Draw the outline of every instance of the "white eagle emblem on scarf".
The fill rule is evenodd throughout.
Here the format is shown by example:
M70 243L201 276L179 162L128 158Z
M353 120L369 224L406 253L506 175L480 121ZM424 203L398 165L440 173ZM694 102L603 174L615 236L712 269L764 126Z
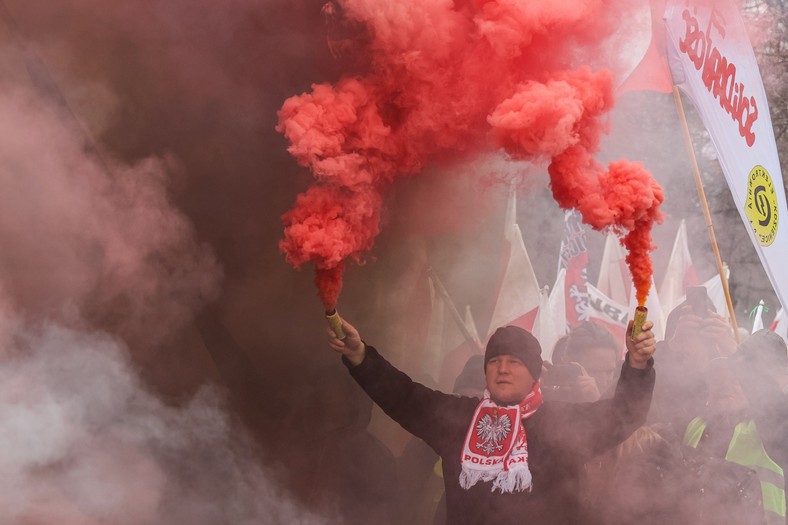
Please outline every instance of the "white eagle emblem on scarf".
M505 442L512 428L511 421L507 413L500 417L496 414L493 418L489 413L480 419L476 426L476 433L483 443L477 443L476 447L482 449L488 456L492 453L503 449L501 442Z

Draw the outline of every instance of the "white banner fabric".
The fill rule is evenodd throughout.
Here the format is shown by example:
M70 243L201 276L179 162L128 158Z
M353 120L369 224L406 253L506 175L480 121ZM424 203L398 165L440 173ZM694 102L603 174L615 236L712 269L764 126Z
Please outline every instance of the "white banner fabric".
M788 259L788 208L767 100L756 59L737 7L729 0L667 0L665 14L667 53L673 81L692 101L710 135L727 182L743 221L774 289L784 307L788 304L788 274L783 266Z

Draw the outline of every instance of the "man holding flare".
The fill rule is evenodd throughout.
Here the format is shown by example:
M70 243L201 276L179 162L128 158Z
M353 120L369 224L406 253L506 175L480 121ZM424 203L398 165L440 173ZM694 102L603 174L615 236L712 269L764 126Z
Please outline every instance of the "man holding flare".
M364 343L355 327L342 319L345 338L341 340L329 329L329 346L340 354L351 375L370 397L393 419L409 432L423 440L442 457L447 506L447 524L509 523L566 524L582 522L577 503L578 482L583 463L600 453L619 444L644 423L650 406L655 377L652 357L657 346L650 322L646 321L640 334L626 341L628 351L613 397L590 403L543 402L539 379L542 369L541 346L532 334L518 327L510 326L499 328L487 343L484 359L486 386L482 399L445 394L416 383L388 362L372 347Z

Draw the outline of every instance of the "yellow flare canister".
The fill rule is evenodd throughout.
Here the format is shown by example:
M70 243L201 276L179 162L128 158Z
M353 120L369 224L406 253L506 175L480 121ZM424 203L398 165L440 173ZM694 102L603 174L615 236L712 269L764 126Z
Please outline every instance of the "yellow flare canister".
M647 319L648 309L643 306L638 306L635 311L632 328L630 334L630 338L634 340L641 332L644 324Z
M332 309L330 310L326 310L325 314L328 322L329 326L339 339L341 340L345 338L345 334L342 328L342 322L341 318L336 309Z

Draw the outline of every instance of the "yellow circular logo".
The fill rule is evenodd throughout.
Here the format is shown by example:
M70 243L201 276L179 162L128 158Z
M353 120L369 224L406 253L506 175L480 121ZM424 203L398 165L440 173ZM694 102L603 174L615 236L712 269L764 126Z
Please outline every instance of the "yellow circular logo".
M754 230L757 240L761 246L770 246L776 237L778 226L778 199L770 176L766 169L759 165L751 170L748 177L748 184L747 199L745 205L745 211Z

